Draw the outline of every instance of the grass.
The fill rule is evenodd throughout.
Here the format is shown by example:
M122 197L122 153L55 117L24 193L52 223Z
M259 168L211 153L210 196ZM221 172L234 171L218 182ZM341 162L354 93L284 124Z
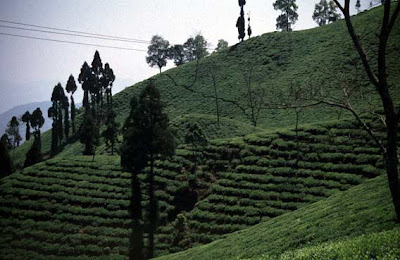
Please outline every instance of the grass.
M244 230L236 232L209 244L193 248L186 251L157 258L161 260L184 259L190 260L199 259L263 259L276 258L287 251L305 247L299 251L294 251L295 255L300 255L304 252L310 255L316 250L323 253L327 244L319 244L328 241L346 237L356 238L352 244L337 242L331 245L346 251L348 256L353 252L346 249L353 249L354 245L359 246L363 242L369 242L363 247L368 248L374 247L374 237L379 235L372 235L359 240L358 236L389 230L397 227L397 230L386 234L391 237L398 233L398 226L395 222L395 216L385 176L381 176L367 181L362 184L341 193L336 194L326 199L304 207L293 212L287 213ZM393 241L398 244L398 237L385 240L380 244L386 248L391 248L392 244L387 244ZM284 257L291 256L288 251ZM394 251L398 255L398 246ZM311 259L298 257L294 259ZM323 257L315 259L328 259ZM290 257L283 259L293 259Z

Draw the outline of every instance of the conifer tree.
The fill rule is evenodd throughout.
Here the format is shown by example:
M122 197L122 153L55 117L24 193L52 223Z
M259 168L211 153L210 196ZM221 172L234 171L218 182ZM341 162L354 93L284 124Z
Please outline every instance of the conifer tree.
M101 83L105 92L107 104L107 108L108 110L112 108L112 91L113 83L115 80L115 76L113 71L108 63L106 63L102 74Z
M48 111L48 117L53 118L52 131L52 143L51 148L52 154L57 153L59 147L61 146L64 134L63 127L63 111L66 107L65 103L67 99L65 95L64 90L59 82L54 88L52 94L51 101L53 102L52 107Z
M173 134L169 127L167 114L164 111L164 105L161 101L160 94L153 82L150 82L141 93L138 102L134 98L131 103L131 112L124 125L124 140L121 149L121 163L123 167L131 172L135 175L143 170L146 166L150 166L150 170L148 174L148 178L149 212L148 216L149 220L149 234L148 239L149 243L148 248L149 253L148 258L154 257L154 234L157 226L158 218L158 210L157 201L155 197L154 168L154 162L156 158L170 156L174 153L175 147L175 142ZM132 208L135 204L141 202L132 202Z
M78 79L78 81L81 85L84 92L84 96L83 98L82 105L86 110L90 110L90 104L91 106L90 97L89 99L90 92L93 87L92 86L94 83L94 77L91 70L89 65L85 61L81 69Z
M66 89L67 93L71 93L70 99L71 107L71 115L72 131L75 135L76 131L75 122L76 111L76 107L74 101L73 95L77 89L77 86L74 78L72 74L69 77L69 78L66 85Z
M6 177L7 176L14 172L14 166L11 159L9 152L10 147L9 140L7 134L5 134L1 137L0 142L0 166L1 164L0 171L0 178Z
M95 146L98 140L98 127L95 120L90 112L91 111L85 111L84 119L81 126L80 131L80 142L85 146L83 154L86 155L95 155Z
M116 116L115 112L111 109L109 109L106 116L106 120L105 124L106 128L102 133L102 135L105 140L106 146L111 149L111 153L113 156L114 152L114 149L116 141L117 141L119 129L120 124L115 120Z
M36 108L38 109L34 110L30 118L30 123L34 131L33 132L34 137L38 142L40 148L41 146L41 134L40 129L44 124L45 120L43 116L42 112L40 108Z
M246 4L246 0L239 0L240 12L240 16L239 16L237 21L236 26L238 29L238 39L241 41L243 41L245 37L245 26L244 9L244 5Z
M26 125L26 129L25 140L28 141L30 140L30 125L31 113L30 115L29 111L26 111L23 115L21 119Z

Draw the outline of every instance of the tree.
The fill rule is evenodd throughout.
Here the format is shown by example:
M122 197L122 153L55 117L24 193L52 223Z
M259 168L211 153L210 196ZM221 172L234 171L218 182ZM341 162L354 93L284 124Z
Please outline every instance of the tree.
M14 172L14 166L11 159L9 152L9 148L10 148L9 144L9 140L7 134L5 134L1 137L0 142L0 166L1 164L0 171L0 178L6 177L7 176Z
M42 112L40 108L36 108L38 109L34 110L30 118L30 123L33 129L34 139L38 141L39 147L41 147L41 134L40 129L44 124L45 120L43 116Z
M332 1L327 2L327 0L322 0L317 4L315 5L315 9L312 17L314 21L316 21L319 26L322 26L327 24L331 22L334 22L340 18L340 14L338 14L336 10L337 8L334 2Z
M208 44L204 37L204 36L199 33L194 37L195 55L196 59L199 60L207 56L209 53L207 50Z
M368 78L374 88L382 103L383 113L385 118L386 142L384 143L378 139L376 135L368 129L367 125L363 124L364 128L380 148L384 160L384 164L387 174L388 181L394 207L398 222L400 222L400 185L398 165L399 164L398 147L398 137L400 110L395 105L392 93L390 91L390 85L388 81L389 72L388 74L386 57L387 53L387 43L400 12L400 2L392 3L391 0L383 0L383 18L380 27L380 32L378 36L378 42L376 53L370 57L370 54L366 52L362 44L361 39L357 34L353 25L350 14L350 0L345 0L343 5L337 0L334 1L345 17L346 25L354 46L360 58ZM349 111L359 120L358 114L350 109ZM372 57L377 60L374 63ZM350 108L343 108L348 110ZM395 5L394 9L392 5Z
M216 50L218 52L222 51L227 50L229 45L228 42L222 39L221 38L218 42Z
M86 110L90 110L90 105L89 94L91 90L94 83L94 77L91 70L89 65L85 61L81 68L80 75L79 73L78 81L82 86L83 92L84 90L84 95L82 105Z
M26 141L29 141L30 137L30 123L31 113L30 115L29 111L26 111L23 115L21 119L26 125L26 132L25 137Z
M114 149L115 143L118 137L119 128L120 124L115 120L116 116L115 112L111 109L107 112L106 118L106 122L105 123L106 129L102 132L102 136L104 137L107 148L111 148L111 153L113 156L114 152Z
M195 57L196 49L195 43L193 37L191 37L187 39L187 40L183 45L184 54L185 58L184 57L185 62L190 62L196 60L196 55Z
M52 107L49 108L48 113L48 117L53 118L52 129L52 143L51 148L52 154L56 154L60 146L61 146L64 134L63 127L63 110L65 110L67 97L65 95L64 90L60 83L58 83L53 90L51 99L52 103Z
M245 36L245 23L244 12L244 8L243 10L245 3L246 5L246 0L240 0L238 1L240 8L240 15L237 20L236 25L236 26L238 29L238 39L242 41L244 40Z
M99 53L96 49L92 63L91 69L93 77L93 80L90 91L92 105L91 103L92 108L92 112L94 117L96 121L100 121L101 120L103 105L103 93L105 90L100 80L102 76L103 70L103 66L102 61Z
M288 32L293 30L292 29L292 25L297 21L298 17L297 11L298 7L296 3L296 0L276 0L276 1L273 5L274 9L277 10L281 10L281 13L276 20L277 22L276 27L278 30L280 29Z
M158 35L156 35L152 37L151 43L148 47L148 51L147 52L148 56L146 57L146 61L150 66L151 67L157 66L159 69L161 75L161 68L167 65L167 60L170 56L169 46L169 42Z
M121 150L121 164L127 169L132 171L141 172L147 165L151 166L148 175L149 212L148 216L150 225L148 238L149 244L148 249L149 253L148 258L152 258L154 254L154 234L157 226L158 218L158 210L157 201L155 197L154 168L154 162L156 158L163 158L173 155L175 148L175 142L173 134L169 127L168 115L164 111L164 105L161 101L160 93L151 80L141 93L138 101L132 99L131 106L131 112L124 125L124 141Z
M62 107L63 107L64 113L64 133L67 140L68 140L69 136L70 127L69 116L69 104L68 99L65 95L64 98L64 99Z
M83 154L86 155L95 155L95 145L98 139L98 127L95 120L92 115L89 111L85 111L84 119L81 126L80 131L80 142L85 146Z
M185 56L184 49L183 45L179 44L178 44L170 47L170 59L172 59L173 60L175 65L178 66L179 66L185 63Z
M207 50L208 43L207 42L204 37L200 34L202 33L199 33L193 37L188 38L186 42L183 44L184 58L185 62L189 62L202 59L203 58L209 54Z
M12 147L13 149L19 146L19 144L22 139L19 133L19 123L17 117L13 116L11 120L9 122L7 126L6 132L8 136L12 137Z
M27 167L31 166L42 161L43 159L41 152L41 146L38 140L36 139L35 139L29 151L27 152L26 157L24 164L24 168Z
M248 37L250 38L252 34L252 31L250 23L251 19L250 20L250 15L249 13L248 22L248 30L247 28Z
M106 63L104 67L102 76L101 81L103 88L105 91L107 103L107 108L108 110L112 108L112 91L113 83L115 80L115 76L113 71L108 63Z
M75 135L76 131L75 122L76 111L76 107L74 101L73 95L77 89L77 86L74 78L72 74L71 74L68 79L66 86L66 89L67 93L71 93L70 99L71 105L71 115L72 131Z

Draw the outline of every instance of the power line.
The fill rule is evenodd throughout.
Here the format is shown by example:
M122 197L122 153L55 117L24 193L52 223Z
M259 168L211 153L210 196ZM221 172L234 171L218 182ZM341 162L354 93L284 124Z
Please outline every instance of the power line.
M62 35L74 36L87 38L104 39L104 40L119 41L126 42L144 44L149 44L147 43L134 40L112 39L113 38L111 38L99 36L93 36L83 35L71 33L56 32L52 31L35 29L19 27L14 26L0 25L0 27L4 28L21 30L28 31L39 32L55 34Z
M30 36L20 35L5 33L0 32L0 35L4 35L22 38L27 38L32 39L49 41L63 43L73 44L77 45L81 45L97 47L110 48L124 50L134 51L143 52L148 52L145 50L130 48L120 47L107 45L103 45L93 44L79 42L60 40L47 38L37 37Z
M61 31L73 33L85 34L87 35L104 37L109 38L124 40L128 40L133 41L145 43L151 43L148 41L138 39L121 37L117 36L113 36L101 34L92 33L80 31L71 30L63 29L52 27L35 25L31 24L17 22L6 20L0 19L0 22L13 24L27 26L39 28L46 29Z

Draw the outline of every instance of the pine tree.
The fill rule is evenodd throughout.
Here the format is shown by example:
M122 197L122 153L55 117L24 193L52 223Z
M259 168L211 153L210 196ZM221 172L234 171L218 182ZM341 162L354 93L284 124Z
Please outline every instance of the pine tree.
M238 39L242 41L244 40L245 36L245 26L244 9L244 5L246 4L246 0L239 0L240 11L240 15L237 20L236 26L238 29Z
M21 119L26 125L26 129L25 140L28 141L30 140L30 125L31 113L30 115L29 111L26 111L23 115Z
M71 107L71 115L72 131L74 135L76 132L75 121L76 111L76 107L74 101L73 95L77 89L77 86L74 78L72 74L69 77L69 78L66 85L66 89L67 93L71 93L70 99Z
M52 106L48 111L48 117L53 118L52 131L52 141L51 150L52 154L56 154L59 148L62 144L64 134L63 127L63 110L65 110L67 97L65 95L64 90L59 82L54 88L52 94L51 101L53 102Z
M92 86L94 83L94 77L90 68L86 61L83 63L78 79L78 81L81 85L84 92L84 96L83 98L82 105L86 110L90 110L90 104L91 106L90 97L89 99L90 92L93 87Z
M14 172L14 166L11 159L9 152L10 147L9 140L7 134L5 134L1 137L0 142L0 166L1 164L0 171L0 178L6 177L7 176Z
M157 226L158 212L157 201L155 197L154 168L154 162L156 158L170 156L174 153L175 147L175 142L173 134L168 125L168 117L164 110L164 105L161 101L159 91L151 81L141 93L138 102L134 98L131 103L131 112L124 125L124 140L121 149L121 163L123 167L134 175L142 171L147 165L151 166L148 175L149 212L148 216L150 224L148 240L149 244L148 249L149 253L148 258L152 258L154 254L154 234ZM131 201L132 207L140 202ZM136 247L131 245L131 250ZM132 190L132 194L136 191ZM137 215L131 217L139 217Z
M30 118L30 123L34 131L33 130L34 139L38 141L39 147L41 147L41 134L40 129L44 124L45 120L43 116L42 112L40 108L36 108L38 109L34 110Z

